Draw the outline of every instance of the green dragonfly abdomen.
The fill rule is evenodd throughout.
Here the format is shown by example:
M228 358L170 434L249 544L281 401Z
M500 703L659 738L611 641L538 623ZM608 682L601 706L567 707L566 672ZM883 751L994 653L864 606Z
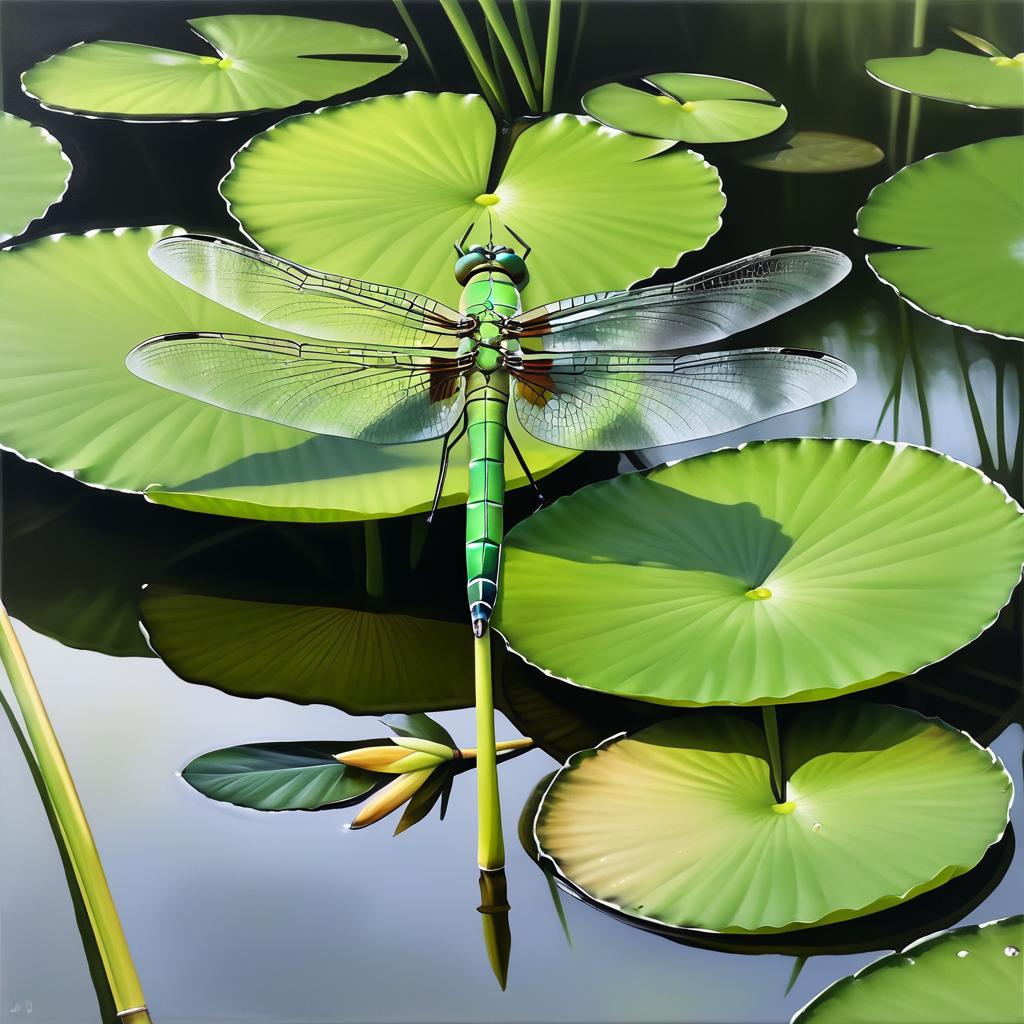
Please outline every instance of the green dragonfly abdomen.
M502 321L520 311L519 293L505 274L493 271L478 274L468 282L463 293L461 307L463 313L477 318L479 326L472 339L477 365L466 379L466 409L469 444L469 475L466 538L467 595L474 632L478 637L484 634L497 599L505 485L504 466L505 436L509 395L508 374L503 370Z

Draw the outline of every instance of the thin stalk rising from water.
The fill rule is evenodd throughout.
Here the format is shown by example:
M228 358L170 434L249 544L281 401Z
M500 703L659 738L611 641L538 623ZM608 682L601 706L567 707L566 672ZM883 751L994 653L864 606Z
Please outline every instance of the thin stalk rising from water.
M478 865L484 871L495 871L504 867L505 861L497 770L491 661L491 641L489 631L474 639L478 815Z
M531 78L535 91L539 92L542 86L542 76L539 56L525 0L513 0L513 6L518 29L528 64Z
M503 51L526 101L531 111L537 111L537 98L528 71L510 30L497 5L496 0L477 0L486 19Z
M128 1024L149 1024L150 1018L142 990L84 810L40 694L6 610L0 604L0 656L22 715L30 742L82 894L120 1019Z
M543 79L542 113L550 112L553 102L555 74L559 41L561 6L561 0L550 0L544 62Z
M403 0L393 0L394 5L405 27L426 64L435 82L439 82L439 77L425 44Z
M485 98L495 112L509 116L509 108L500 85L493 71L488 64L465 15L457 0L438 0L448 18L465 52Z
M773 705L764 705L762 709L764 726L770 760L772 780L772 787L777 803L782 804L786 802L786 780L784 776L777 720L776 709Z

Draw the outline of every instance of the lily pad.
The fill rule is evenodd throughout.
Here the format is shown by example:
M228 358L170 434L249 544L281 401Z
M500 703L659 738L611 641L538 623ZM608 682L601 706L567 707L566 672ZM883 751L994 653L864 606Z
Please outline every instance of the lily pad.
M989 751L942 723L896 707L854 703L801 709L782 733L782 761L789 780L785 803L774 801L764 732L735 713L705 712L666 721L574 756L552 781L537 815L535 829L539 849L575 887L625 914L671 926L722 932L775 932L855 918L903 902L971 869L1007 827L1012 782L1000 763Z
M852 440L788 439L753 443L586 487L519 524L508 535L496 624L513 650L553 674L593 689L673 705L766 704L816 700L868 688L911 673L961 648L991 624L1019 580L1024 552L1024 518L1015 502L980 473L948 457L910 445Z
M1024 1021L1024 975L1021 962L1024 955L1024 917L1018 916L962 928L927 938L878 961L832 985L793 1017L793 1024L872 1024L879 1021L899 1021L903 1024L986 1024Z
M130 120L218 118L290 106L304 101L324 99L363 86L391 72L407 58L406 46L382 31L332 21L279 15L253 15L241 14L189 19L188 24L199 38L209 43L209 52L200 54L119 41L82 42L32 67L21 76L25 91L48 107L67 112Z
M884 159L884 153L878 146L866 140L829 132L809 131L800 131L793 134L783 147L774 151L745 158L741 163L758 169L801 174L827 174L860 169L875 165Z
M900 247L894 251L871 253L867 259L874 272L913 307L946 322L1002 337L1024 340L1024 290L1019 285L1024 268L1024 197L1020 179L1024 173L1024 137L1009 137L988 140L929 157L906 167L873 189L858 216L857 233L867 239Z
M31 222L43 216L65 193L72 168L58 141L44 129L6 112L0 112L0 219L0 243L21 234Z
M287 119L254 138L237 155L221 189L235 218L262 247L305 266L408 288L457 306L461 290L454 277L452 245L473 224L470 243L485 241L493 224L494 240L523 249L505 229L506 224L532 246L527 305L595 291L622 288L662 267L674 266L681 254L702 247L719 226L724 201L717 172L698 155L687 151L658 156L673 144L609 131L588 118L557 114L522 129L497 180L490 180L497 128L484 100L474 95L410 93L364 100Z
M693 143L726 143L748 140L768 134L783 125L788 111L766 90L750 84L726 78L698 74L664 73L647 76L643 81L655 89L654 93L616 83L607 84L588 91L581 100L586 112L605 125L633 134Z
M187 783L208 798L262 811L311 810L350 803L363 797L381 782L374 773L340 764L333 755L343 751L376 744L381 740L313 741L248 744L211 751L192 760L180 773Z
M178 676L240 697L277 697L301 704L321 703L360 715L470 707L473 703L473 639L464 624L344 608L243 600L181 592L157 586L148 588L141 601L142 620L153 648Z
M873 59L866 62L865 66L871 77L892 88L929 98L984 108L1024 108L1024 53L1015 57L972 54L944 49L937 49L928 54L917 56Z
M206 512L260 519L324 522L401 515L430 508L441 454L441 442L384 446L316 435L215 408L141 381L124 366L125 355L140 341L173 330L208 330L260 335L265 328L175 282L151 263L146 253L155 240L175 232L173 228L137 228L45 238L0 252L0 307L4 311L0 337L0 444L49 467L103 487L143 492L155 502ZM513 422L512 429L535 477L569 461L574 453L536 442ZM466 501L468 441L454 452L443 504ZM507 467L510 488L528 483L509 449Z

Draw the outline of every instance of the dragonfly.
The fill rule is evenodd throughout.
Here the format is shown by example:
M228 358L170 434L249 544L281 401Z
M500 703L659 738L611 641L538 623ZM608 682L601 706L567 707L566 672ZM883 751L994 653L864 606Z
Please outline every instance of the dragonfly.
M171 277L201 294L260 323L308 340L199 331L161 335L138 344L127 356L127 368L147 381L228 410L309 431L387 445L444 438L433 511L440 499L453 446L467 433L469 447L465 550L469 618L476 638L484 637L497 600L505 489L505 441L535 488L537 484L509 429L509 406L525 431L541 441L575 450L633 451L712 436L836 397L855 384L855 371L841 360L822 352L781 347L716 351L708 346L766 322L820 295L848 274L851 262L836 250L810 246L775 247L671 284L583 294L523 310L530 247L513 233L523 252L491 242L466 248L469 232L455 245L454 277L462 289L458 310L414 291L313 270L265 252L209 235L185 234L162 239L150 250L153 261Z

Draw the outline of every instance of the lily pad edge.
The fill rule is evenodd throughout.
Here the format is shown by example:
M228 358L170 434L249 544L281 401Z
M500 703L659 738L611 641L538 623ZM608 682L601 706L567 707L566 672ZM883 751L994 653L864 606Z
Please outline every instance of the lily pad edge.
M1024 563L1006 599L989 620L976 634L936 662L926 662L907 672L895 674L888 673L877 679L866 680L822 697L817 689L796 692L814 695L784 700L773 700L744 704L721 702L695 704L684 702L669 703L633 697L629 699L675 708L748 707L781 706L816 703L855 693L912 676L926 668L945 660L967 647L993 626L1012 599L1014 593L1024 577ZM756 439L737 445L726 445L693 458L705 458L724 452L737 452L752 446L783 443L794 444L804 441L847 441L892 447L896 449L913 448L938 456L981 477L983 485L992 485L1003 496L1004 502L1024 516L1024 508L1012 497L1001 483L988 477L983 471L948 454L926 446L903 441L889 441L877 438L827 438L807 436L771 439ZM492 622L492 629L498 633L508 650L531 667L549 678L591 693L607 693L607 691L587 686L553 672L531 661L513 647L500 627ZM688 461L688 459L676 459L638 472L644 475ZM553 505L572 494L557 498Z
M70 186L71 178L74 172L74 166L59 140L49 131L45 127L27 119L3 110L3 113L7 116L24 122L40 133L45 141L56 146L58 154L67 167L67 171L61 191L40 213L33 217L16 232L10 234L5 237L0 236L0 248L14 247L7 244L13 240L20 239L32 224L46 216L50 209L59 203L65 196Z
M550 865L557 879L567 885L570 892L580 892L590 901L633 919L664 928L667 922L637 913L611 901L599 898L575 882L563 872L557 859L544 849L538 833L538 824L548 795L563 774L601 750L629 736L623 731L607 738L595 746L572 754L553 774L538 803L531 830L538 857ZM1011 824L1010 813L1016 793L1012 778L999 757L990 748L982 747L969 733L957 729L937 716L927 716L912 712L926 722L934 723L954 733L959 733L974 747L990 756L993 765L998 765L1009 785L1010 799L1007 807L1006 820L999 834L986 847L982 857L1002 840ZM893 903L874 909L841 907L835 910L829 915L846 914L841 920L853 920L902 904L909 899L937 888L977 866L950 865L946 867L961 868L958 873L943 878L938 885L914 892L935 879L922 882L896 897ZM762 933L768 935L783 934L790 930L809 929L832 922L795 920ZM758 935L759 931L719 932L711 929L688 925L682 930L706 934ZM935 936L925 936L917 942L927 941ZM867 970L874 965L870 964L861 970Z

